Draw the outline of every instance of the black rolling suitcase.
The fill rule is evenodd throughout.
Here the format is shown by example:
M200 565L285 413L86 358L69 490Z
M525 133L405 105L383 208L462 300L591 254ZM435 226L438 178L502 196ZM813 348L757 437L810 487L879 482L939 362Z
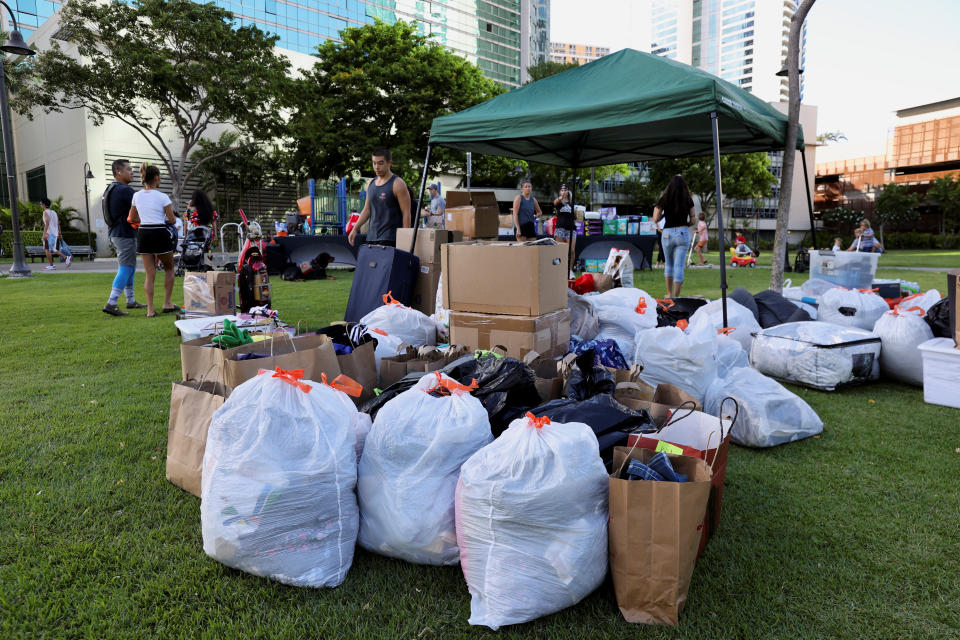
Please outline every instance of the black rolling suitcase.
M389 292L393 298L405 305L409 306L412 301L414 287L419 269L419 259L411 253L391 247L375 245L364 245L359 248L357 259L357 265L344 319L348 322L357 322L368 313L383 304L383 295Z

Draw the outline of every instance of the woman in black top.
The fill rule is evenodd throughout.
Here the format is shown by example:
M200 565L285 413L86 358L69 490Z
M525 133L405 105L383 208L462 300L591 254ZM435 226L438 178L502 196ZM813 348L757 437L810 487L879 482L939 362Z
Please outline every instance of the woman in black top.
M568 244L568 255L569 277L574 278L572 269L575 253L575 245L576 241L574 207L572 196L566 185L562 184L560 190L559 197L554 200L557 216L554 232L554 238L559 242L564 242Z
M684 266L690 241L690 226L694 225L696 215L691 194L682 176L678 175L673 177L654 208L654 223L659 222L660 218L665 218L665 225L662 236L662 243L665 259L665 267L666 297L679 297L680 291L684 278Z

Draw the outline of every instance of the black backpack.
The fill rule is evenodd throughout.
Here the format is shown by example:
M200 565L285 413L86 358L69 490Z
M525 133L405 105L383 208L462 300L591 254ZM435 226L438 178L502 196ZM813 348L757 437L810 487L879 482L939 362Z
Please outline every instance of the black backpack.
M108 185L101 198L101 209L103 218L108 228L111 228L121 223L118 221L114 221L112 218L109 206L109 198L115 188L119 183L115 181Z

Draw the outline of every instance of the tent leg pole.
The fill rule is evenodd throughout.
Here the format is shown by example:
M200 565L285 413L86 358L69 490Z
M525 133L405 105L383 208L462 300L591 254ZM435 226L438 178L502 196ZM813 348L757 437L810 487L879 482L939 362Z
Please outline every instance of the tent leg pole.
M419 225L421 212L421 204L426 185L427 175L429 168L429 163L432 147L432 145L428 144L422 174L415 210L413 217L413 238L409 252L413 254L418 236L417 230Z
M813 205L810 193L807 163L805 153L805 146L801 150L801 154L804 177L804 189L806 194L808 206L808 211L814 248L816 249L818 245L817 244Z
M723 202L721 169L720 162L718 122L718 115L715 110L710 113L712 128L713 150L715 169L715 183L717 215L717 232L719 251L721 278L722 310L723 328L728 327L727 304L726 260L725 251L725 235L722 210Z

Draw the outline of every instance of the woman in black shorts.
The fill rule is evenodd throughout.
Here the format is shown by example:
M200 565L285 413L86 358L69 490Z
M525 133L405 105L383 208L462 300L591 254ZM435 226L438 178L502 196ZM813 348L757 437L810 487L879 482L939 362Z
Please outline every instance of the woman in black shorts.
M175 238L171 228L175 221L171 200L168 196L159 190L161 178L158 166L144 163L140 169L144 189L134 194L128 220L133 225L139 225L137 233L138 252L142 257L145 273L144 288L147 306L147 317L157 316L154 304L154 284L158 259L164 268L164 301L162 309L164 313L177 311L171 300L174 281L174 272L173 255Z
M568 243L568 257L569 275L571 279L576 276L573 272L576 239L574 205L571 193L563 183L560 188L559 197L554 200L554 204L557 217L554 229L554 238L559 242Z

